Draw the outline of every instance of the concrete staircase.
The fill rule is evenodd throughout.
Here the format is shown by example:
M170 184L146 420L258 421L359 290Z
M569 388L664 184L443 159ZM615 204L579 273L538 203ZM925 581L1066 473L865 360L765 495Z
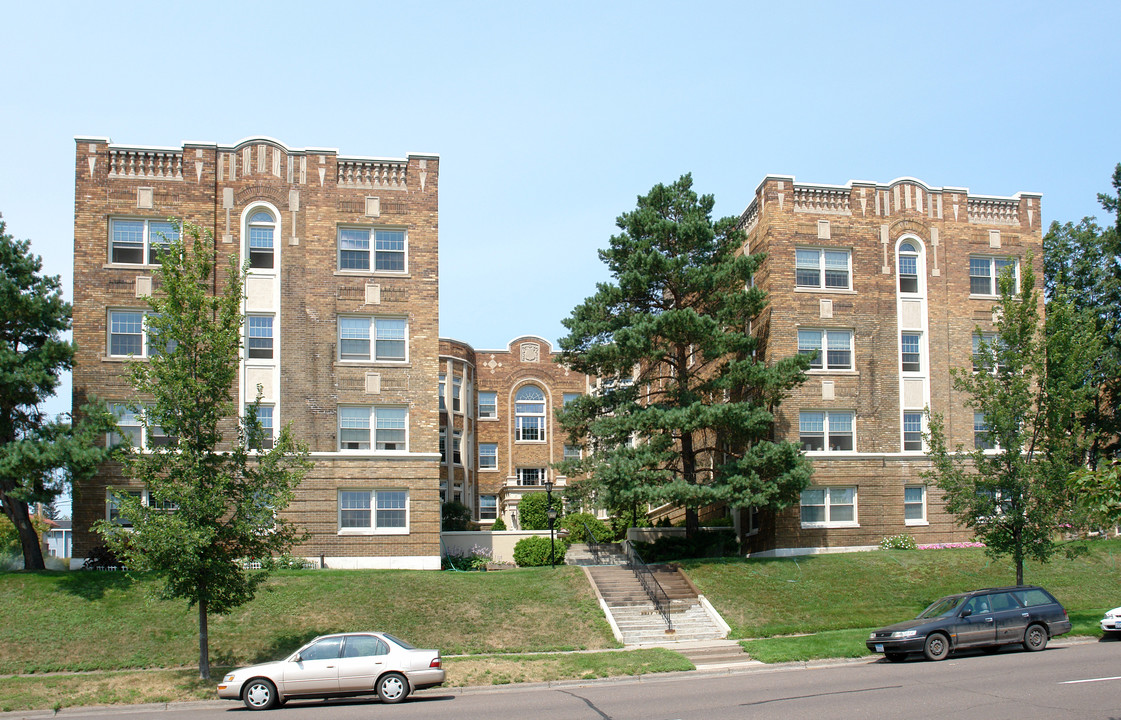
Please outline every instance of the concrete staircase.
M565 564L580 566L623 565L627 563L626 557L619 543L605 543L599 544L594 547L581 543L573 543L569 548L565 556Z
M585 570L599 597L617 638L625 645L661 645L726 638L727 629L711 607L699 597L694 587L675 566L650 566L657 580L670 599L669 609L673 630L668 632L665 620L655 607L634 572L623 564L585 566Z

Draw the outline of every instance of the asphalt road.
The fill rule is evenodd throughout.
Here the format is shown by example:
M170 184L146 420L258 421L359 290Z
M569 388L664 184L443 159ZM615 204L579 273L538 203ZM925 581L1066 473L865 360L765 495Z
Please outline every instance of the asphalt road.
M921 719L953 720L957 718L1010 719L1121 719L1121 644L1113 642L1055 642L1043 653L1030 654L1013 648L994 655L968 654L937 663L916 660L894 665L882 660L760 667L723 673L677 673L667 676L534 685L424 691L400 706L381 706L375 699L294 702L259 716L232 702L177 704L158 709L148 707L65 710L58 714L14 713L0 717L106 718L123 717L138 720L265 718L269 720L339 720L391 718L397 720L528 718L535 720L714 720L756 718L791 720L834 718Z

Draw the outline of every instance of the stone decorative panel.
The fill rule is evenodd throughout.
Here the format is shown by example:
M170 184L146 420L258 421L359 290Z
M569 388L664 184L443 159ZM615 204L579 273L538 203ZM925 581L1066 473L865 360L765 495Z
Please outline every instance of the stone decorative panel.
M271 400L275 399L273 383L273 369L265 367L250 367L245 369L245 399L248 401L254 401L257 396L259 386L261 391L263 400Z
M368 196L365 199L365 207L364 214L368 217L379 217L381 213L380 208L380 197Z
M924 382L922 379L906 378L903 381L903 399L904 407L908 409L923 409L924 405Z
M135 294L137 298L148 297L152 295L152 276L137 276L135 282Z
M372 372L368 372L365 376L365 394L375 395L381 393L381 377L380 373Z
M918 300L901 300L900 319L900 327L903 329L922 329L922 302Z
M833 317L833 301L830 299L821 299L819 305L820 305L819 310L820 318L825 319L829 319Z
M275 278L251 275L246 278L245 287L247 308L255 310L274 310L274 288Z
M381 303L381 288L380 284L372 283L365 284L365 304L372 304L376 305Z
M137 209L152 209L154 205L154 189L151 187L139 187L137 190Z
M817 237L820 239L831 239L830 224L829 220L819 220L817 223Z
M993 229L989 231L989 247L992 248L999 249L1001 246L1001 235L999 230Z
M540 346L536 343L523 343L520 347L520 356L522 362L540 362Z
M835 400L835 381L829 380L823 380L821 389L822 391L822 401L830 401Z

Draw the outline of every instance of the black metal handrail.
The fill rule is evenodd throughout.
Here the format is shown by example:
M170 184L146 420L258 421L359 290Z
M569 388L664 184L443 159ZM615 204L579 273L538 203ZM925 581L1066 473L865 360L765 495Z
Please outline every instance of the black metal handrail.
M673 631L673 627L670 609L670 600L667 594L658 581L653 572L641 557L631 541L625 544L628 563L653 603L656 609L666 622L668 633Z
M586 522L582 522L587 538L587 545L589 550L596 565L602 564L600 555L601 549L601 544L596 538L594 534Z

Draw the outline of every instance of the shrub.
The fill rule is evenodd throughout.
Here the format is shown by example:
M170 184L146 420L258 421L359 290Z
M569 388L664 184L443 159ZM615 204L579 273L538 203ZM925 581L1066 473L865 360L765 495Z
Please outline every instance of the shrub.
M567 543L584 543L589 542L585 525L590 529L598 542L609 542L612 538L612 534L609 528L601 521L590 513L573 513L558 521L558 527L568 530Z
M549 530L547 511L547 495L543 492L534 492L524 495L518 504L518 510L521 528L527 530ZM562 505L561 498L555 497L553 501L553 508L558 512L557 525L559 527Z
M707 519L701 522L700 525L706 527L727 527L729 528L734 527L734 522L732 518L727 516L722 517L716 517Z
M530 567L545 566L550 564L551 543L549 538L538 536L531 536L518 541L514 550L514 561L520 567ZM556 564L563 564L567 547L564 542L558 542L555 547L555 555L554 560Z
M508 529L502 518L498 517L492 525L490 529L493 531L504 531Z
M492 550L486 547L475 545L466 553L456 552L450 552L442 558L442 570L453 569L464 571L472 570L476 571L485 570L488 563L493 561Z
M733 532L722 530L702 531L691 539L681 536L668 536L659 538L650 543L634 543L635 547L646 562L651 563L690 558L712 558L738 555L739 549Z
M467 506L455 500L443 503L442 508L442 529L449 531L460 531L467 530L470 522L471 512Z
M83 564L83 569L90 570L125 570L127 569L123 562L105 545L98 545L89 552Z
M880 542L880 549L885 550L912 550L917 548L917 544L915 540L912 536L905 534L899 534L897 535L884 537Z

